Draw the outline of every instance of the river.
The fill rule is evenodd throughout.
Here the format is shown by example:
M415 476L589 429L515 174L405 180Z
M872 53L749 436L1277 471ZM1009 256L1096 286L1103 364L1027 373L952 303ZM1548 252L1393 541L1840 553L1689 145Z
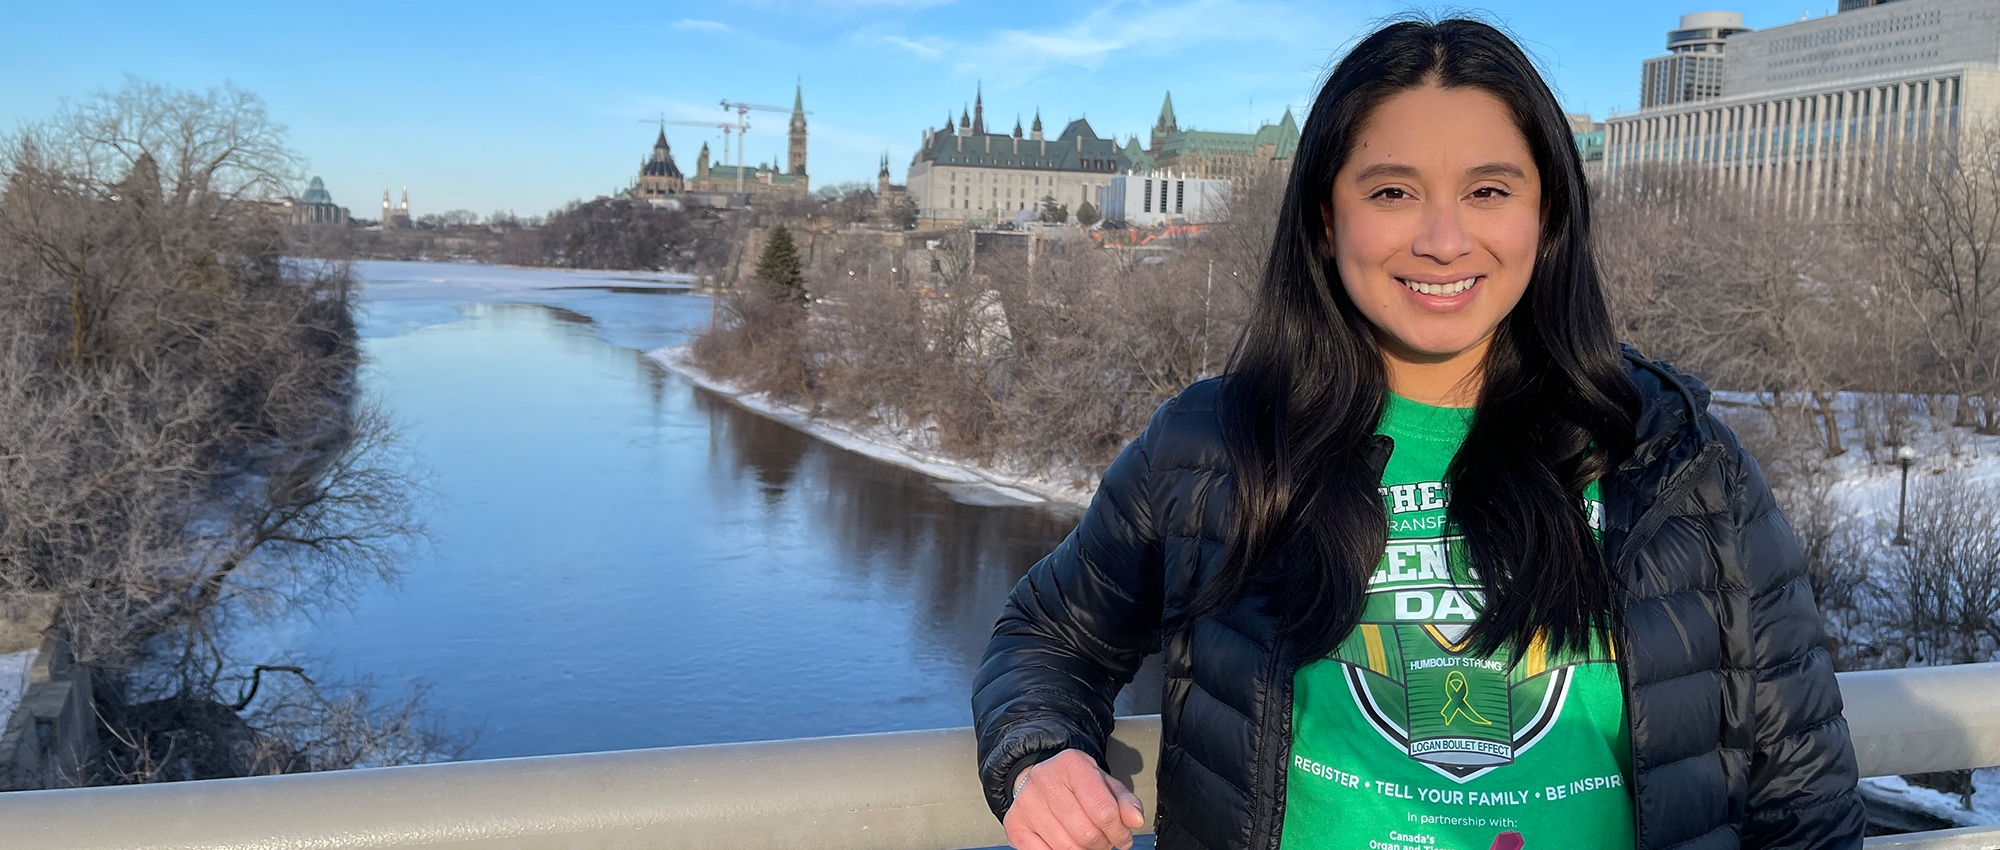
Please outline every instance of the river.
M951 493L922 475L833 447L742 409L653 363L642 352L684 342L709 321L711 302L702 296L625 289L640 284L617 275L438 264L362 262L364 385L400 424L415 467L436 493L426 514L432 535L393 585L365 589L352 603L295 625L288 637L294 652L328 677L373 680L384 694L422 681L450 731L478 736L468 758L486 758L969 725L969 683L1006 594L1021 574L1073 527L1075 512L1036 506L996 506ZM1121 698L1121 712L1158 710L1156 672Z

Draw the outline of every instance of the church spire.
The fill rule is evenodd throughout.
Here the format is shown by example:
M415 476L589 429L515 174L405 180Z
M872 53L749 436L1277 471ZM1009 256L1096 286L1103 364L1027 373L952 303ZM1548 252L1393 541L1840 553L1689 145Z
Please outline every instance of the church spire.
M983 85L976 84L976 90L972 128L973 134L982 134L986 132L983 120Z

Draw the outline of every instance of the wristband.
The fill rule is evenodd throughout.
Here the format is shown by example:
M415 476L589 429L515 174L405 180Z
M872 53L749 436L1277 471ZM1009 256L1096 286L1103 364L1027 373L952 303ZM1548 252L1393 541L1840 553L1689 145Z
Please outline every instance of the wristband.
M1024 789L1031 771L1037 764L1031 764L1024 768L1016 778L1013 789L1013 796L1017 799L1023 789Z

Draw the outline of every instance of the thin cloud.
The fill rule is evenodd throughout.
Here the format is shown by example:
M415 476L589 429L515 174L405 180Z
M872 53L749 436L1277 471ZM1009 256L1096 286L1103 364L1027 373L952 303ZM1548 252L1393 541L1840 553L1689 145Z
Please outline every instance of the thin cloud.
M957 0L735 0L739 3L760 8L782 8L807 9L836 16L864 12L878 12L889 9L897 9L913 11L951 4Z
M714 21L684 18L671 25L674 29L684 31L723 32L730 29L726 24Z
M935 60L941 57L942 53L941 48L928 45L899 36L892 35L883 37L883 41L903 49L922 58Z
M1158 5L1127 1L1101 6L1067 24L1041 29L999 29L974 42L950 49L955 57L954 70L966 74L976 73L1002 85L1019 84L1061 68L1097 71L1118 54L1165 55L1185 51L1194 45L1224 41L1291 42L1309 36L1306 31L1327 24L1325 11L1310 14L1269 0L1194 0ZM926 39L930 48L937 51L939 42ZM1217 21L1230 21L1230 26L1216 26Z

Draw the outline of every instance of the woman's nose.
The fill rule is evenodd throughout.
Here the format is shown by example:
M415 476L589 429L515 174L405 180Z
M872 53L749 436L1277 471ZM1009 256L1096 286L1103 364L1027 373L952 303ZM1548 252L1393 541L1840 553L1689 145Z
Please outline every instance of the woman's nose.
M1410 247L1416 255L1428 257L1441 264L1448 264L1468 254L1472 248L1471 240L1463 227L1457 203L1428 204L1424 212L1422 228Z

